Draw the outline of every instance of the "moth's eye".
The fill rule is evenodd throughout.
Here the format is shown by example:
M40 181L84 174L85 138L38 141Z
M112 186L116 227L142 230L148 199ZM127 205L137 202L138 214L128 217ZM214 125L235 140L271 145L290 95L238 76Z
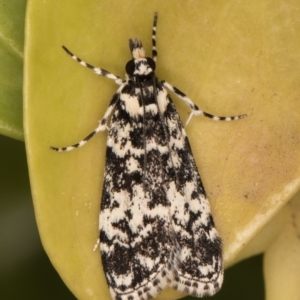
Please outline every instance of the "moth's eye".
M146 60L147 58L147 62L150 67L153 71L155 71L156 65L153 59L147 57Z
M132 75L134 75L135 67L135 65L134 60L130 60L126 65L126 73L131 76Z

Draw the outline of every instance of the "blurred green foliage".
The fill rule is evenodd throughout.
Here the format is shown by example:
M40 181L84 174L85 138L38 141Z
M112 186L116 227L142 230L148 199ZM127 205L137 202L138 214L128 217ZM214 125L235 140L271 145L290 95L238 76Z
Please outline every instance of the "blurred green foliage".
M33 300L62 299L66 300L75 298L64 284L55 270L52 266L41 244L35 220L30 188L24 143L5 137L0 135L0 163L1 167L0 180L0 238L1 242L0 251L0 298L7 300L22 299L27 300Z
M26 1L14 0L0 0L0 83L0 133L20 140L24 139L23 132L22 99L23 71L23 58L24 36L25 13L26 9Z

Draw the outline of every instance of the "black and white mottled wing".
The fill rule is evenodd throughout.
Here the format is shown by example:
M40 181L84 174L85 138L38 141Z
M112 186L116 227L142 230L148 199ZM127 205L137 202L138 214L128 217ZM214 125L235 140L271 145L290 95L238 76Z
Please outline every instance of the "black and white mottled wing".
M106 164L100 219L100 247L102 255L102 261L108 283L113 299L148 299L155 296L159 290L167 285L167 270L166 266L171 256L172 244L170 233L170 204L167 198L165 185L168 180L164 170L170 159L167 141L164 137L163 130L157 108L153 95L153 89L145 99L146 103L145 108L146 114L143 122L143 105L133 86L125 84L111 120L107 143ZM147 163L147 169L144 171L145 159ZM146 139L142 139L146 128ZM142 123L146 123L145 129Z
M168 199L170 203L171 228L174 232L174 243L172 246L175 252L172 257L171 264L174 278L171 282L171 286L180 291L199 297L213 295L220 289L223 281L223 269L221 240L218 235L210 210L210 206L195 163L186 133L180 120L177 112L170 98L168 97L169 102L164 115L170 138L169 145L171 153L171 163L176 175L174 182L170 182L168 193Z
M107 145L106 165L100 219L100 246L103 264L107 280L113 299L128 300L149 299L155 296L159 291L168 286L197 296L212 295L220 288L223 277L221 243L214 226L207 199L181 122L173 104L162 84L156 81L156 90L151 86L143 88L144 97L137 91L137 87L132 84L124 84L111 121Z

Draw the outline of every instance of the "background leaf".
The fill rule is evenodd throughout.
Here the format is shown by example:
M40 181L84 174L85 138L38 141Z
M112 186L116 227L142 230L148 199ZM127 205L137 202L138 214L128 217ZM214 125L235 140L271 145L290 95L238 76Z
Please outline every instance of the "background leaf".
M48 300L56 299L75 300L75 298L64 284L51 264L42 246L36 224L31 196L26 156L24 143L4 136L0 135L1 154L0 159L1 170L0 175L0 238L1 242L0 253L0 290L1 298L6 300L23 299L31 299L35 300L39 299Z
M23 140L23 121L22 98L23 76L23 56L24 34L25 11L26 5L26 1L22 0L12 0L8 1L4 0L0 0L0 85L0 134L2 134L16 139Z
M96 127L116 87L105 78L99 78L89 70L81 68L61 50L61 45L66 45L77 55L91 63L107 69L118 75L124 74L124 65L130 57L127 42L129 37L139 36L144 41L146 52L150 50L151 25L154 11L159 12L158 37L158 48L159 52L157 74L159 78L167 80L184 91L204 110L221 115L248 114L248 119L224 124L201 118L194 118L187 129L198 166L209 197L216 222L224 242L224 252L226 265L232 264L241 250L285 204L298 189L300 180L299 114L300 110L298 75L296 65L300 64L299 23L297 14L300 4L297 0L257 1L177 1L146 1L132 2L83 0L54 2L31 0L28 13L26 54L25 117L26 139L32 189L37 220L43 244L53 264L74 294L81 299L95 299L109 297L101 267L99 254L91 251L97 237L97 229L105 146L105 134L100 134L82 149L69 153L54 153L49 150L50 145L63 146L75 143ZM188 110L180 101L174 100L183 120L187 118ZM179 296L174 291L165 291L157 299L171 299Z

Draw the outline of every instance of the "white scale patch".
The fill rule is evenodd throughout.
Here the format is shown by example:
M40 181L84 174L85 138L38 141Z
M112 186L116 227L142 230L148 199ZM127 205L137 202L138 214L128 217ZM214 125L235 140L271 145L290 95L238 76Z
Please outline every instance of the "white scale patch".
M122 102L123 100L125 110L129 113L130 117L133 118L139 115L140 113L140 106L138 100L139 99L135 96L133 96L126 94L122 94L120 98L121 100Z

